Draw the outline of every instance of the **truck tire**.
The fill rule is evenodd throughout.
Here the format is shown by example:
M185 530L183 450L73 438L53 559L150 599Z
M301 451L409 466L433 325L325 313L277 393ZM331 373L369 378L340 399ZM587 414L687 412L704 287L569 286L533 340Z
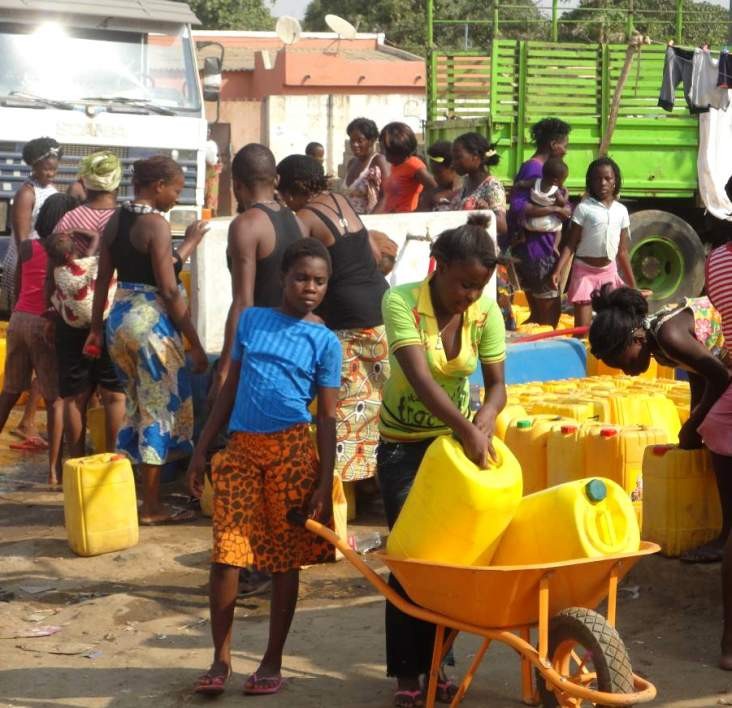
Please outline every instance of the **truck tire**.
M633 673L626 649L616 630L608 624L604 617L592 610L577 607L564 610L550 620L548 658L554 668L570 682L575 673L583 668L575 665L580 658L584 667L596 675L591 683L581 682L588 688L609 693L632 693L634 689ZM541 703L544 708L553 708L566 705L537 671L537 681ZM590 705L583 700L578 705Z
M645 210L631 214L630 221L631 242L630 247L630 258L638 289L649 289L654 293L650 303L652 311L665 304L686 297L696 297L702 292L704 284L704 273L705 249L697 233L686 221L671 213L659 210Z

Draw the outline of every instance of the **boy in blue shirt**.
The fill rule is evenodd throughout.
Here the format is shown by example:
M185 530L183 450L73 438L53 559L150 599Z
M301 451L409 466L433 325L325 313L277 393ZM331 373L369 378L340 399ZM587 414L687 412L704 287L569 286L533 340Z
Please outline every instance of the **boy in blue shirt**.
M214 658L210 669L196 680L193 692L211 695L221 694L231 671L231 635L240 568L250 565L273 573L269 644L258 669L245 681L245 694L274 694L282 687L281 667L282 653L297 601L300 566L331 558L330 546L302 528L289 524L285 515L292 508L301 508L311 517L326 523L332 516L331 496L336 443L335 415L341 368L341 348L337 338L313 312L323 300L331 272L330 256L324 246L315 239L300 239L287 248L282 259L283 301L279 308L249 308L241 315L232 349L232 364L193 454L188 473L189 488L195 496L201 496L206 451L228 418L231 437L226 450L213 458L212 470L214 493L213 534L214 538L210 582L210 600ZM310 437L308 405L318 395L317 450Z

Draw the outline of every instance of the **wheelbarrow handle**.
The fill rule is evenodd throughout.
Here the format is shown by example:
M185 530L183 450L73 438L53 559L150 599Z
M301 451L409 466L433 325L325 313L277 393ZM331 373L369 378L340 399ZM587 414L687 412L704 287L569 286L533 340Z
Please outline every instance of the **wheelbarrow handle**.
M320 537L340 550L346 559L369 581L372 586L390 602L403 612L422 620L434 622L439 618L434 613L414 605L406 600L388 585L386 581L367 564L357 552L329 528L314 520L309 518L299 509L291 509L285 516L290 523L303 527L308 531Z

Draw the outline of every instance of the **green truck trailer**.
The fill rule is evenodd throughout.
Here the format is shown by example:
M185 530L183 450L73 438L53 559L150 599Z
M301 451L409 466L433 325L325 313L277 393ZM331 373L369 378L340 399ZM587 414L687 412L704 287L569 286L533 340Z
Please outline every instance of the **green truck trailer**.
M552 16L547 18L548 41L501 37L501 23L497 7L489 20L439 19L432 0L427 0L427 67L428 71L426 141L452 138L471 129L483 133L496 145L502 161L493 171L508 188L520 165L534 153L529 130L538 119L551 116L560 117L572 125L568 156L570 194L582 195L587 164L597 156L602 140L608 130L614 94L628 54L628 43L560 42L557 2L552 3ZM677 1L673 25L675 36L650 45L642 45L634 54L620 98L608 153L619 163L623 176L622 198L632 212L632 263L639 286L653 290L657 304L685 295L698 295L703 287L704 246L698 233L703 233L703 212L697 186L698 117L690 114L680 88L673 111L668 112L657 106L667 39L684 42L683 5ZM490 39L482 46L456 49L439 46L440 29L468 28L472 25L490 30ZM629 41L634 28L632 15L625 21Z

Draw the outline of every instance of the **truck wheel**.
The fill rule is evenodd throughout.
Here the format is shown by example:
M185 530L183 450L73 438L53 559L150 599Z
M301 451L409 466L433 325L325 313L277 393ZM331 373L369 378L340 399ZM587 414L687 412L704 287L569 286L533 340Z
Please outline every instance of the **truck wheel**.
M633 673L626 649L616 630L597 612L584 608L569 608L550 619L548 657L553 668L569 681L597 691L613 693L632 693L634 689ZM537 681L542 707L551 708L562 706L590 706L590 702L560 693L556 694L537 670Z
M696 297L701 293L704 285L704 271L705 249L697 233L686 221L671 213L659 210L645 210L630 215L631 242L630 251L631 264L638 288L654 291L650 308L655 309L667 303L685 297Z

